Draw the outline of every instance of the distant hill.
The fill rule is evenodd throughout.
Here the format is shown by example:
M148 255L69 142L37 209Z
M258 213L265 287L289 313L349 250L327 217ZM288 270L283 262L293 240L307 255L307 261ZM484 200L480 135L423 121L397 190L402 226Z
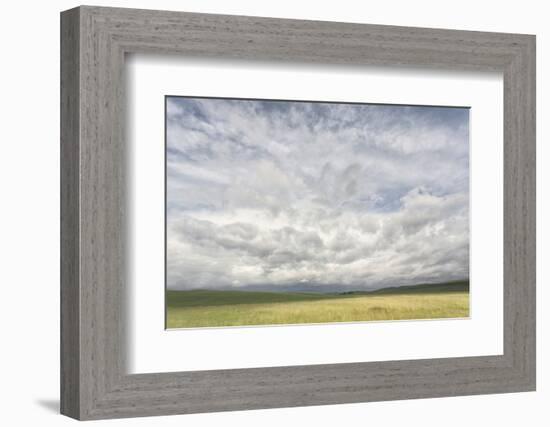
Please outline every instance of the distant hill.
M388 294L397 293L401 294L403 293L444 292L469 292L469 280L464 280L462 281L458 281L429 284L423 284L391 287L383 288L371 291L355 291L343 292L343 294Z
M254 285L243 287L231 287L215 289L191 289L188 291L220 291L272 293L276 293L325 294L329 295L378 294L405 293L436 292L460 292L469 291L469 280L460 280L440 283L427 283L412 285L395 286L376 289L360 289L339 285L313 285L309 284L279 285L275 287L271 285ZM172 291L177 292L177 290Z

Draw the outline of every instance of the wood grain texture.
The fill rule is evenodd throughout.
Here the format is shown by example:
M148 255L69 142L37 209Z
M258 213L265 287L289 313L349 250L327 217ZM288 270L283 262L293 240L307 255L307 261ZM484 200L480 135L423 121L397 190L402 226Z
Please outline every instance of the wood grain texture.
M62 150L62 413L78 419L95 419L267 408L535 390L535 38L528 35L491 33L217 15L91 7L82 7L62 13ZM126 174L124 55L128 53L167 53L187 56L329 64L357 67L366 64L449 69L501 71L504 76L504 154L505 158L504 199L504 355L496 356L189 372L127 375L125 367L125 305L127 273Z
M61 181L61 204L60 208L61 250L61 340L61 371L61 412L73 417L78 417L80 412L80 388L79 375L80 371L79 320L80 316L79 261L79 128L79 98L80 94L79 69L79 14L77 9L64 13L61 23L61 109L60 113L61 125L60 133L61 137L60 162L62 166Z

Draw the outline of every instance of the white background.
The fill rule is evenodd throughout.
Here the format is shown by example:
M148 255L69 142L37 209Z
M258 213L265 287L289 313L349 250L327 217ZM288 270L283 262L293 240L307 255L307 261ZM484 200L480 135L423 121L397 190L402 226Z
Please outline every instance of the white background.
M503 158L502 151L502 75L498 73L432 71L407 69L395 70L382 67L363 67L352 71L339 67L300 66L246 61L228 61L194 60L132 54L127 60L128 94L128 119L132 191L129 218L131 224L130 287L130 373L242 368L489 355L502 354L502 217ZM206 328L164 331L164 324L164 276L164 94L194 95L275 99L294 99L405 104L470 106L471 246L470 280L471 286L471 318L391 322L361 322L344 324L225 328Z
M0 389L2 405L1 420L4 425L28 425L63 426L74 422L57 414L59 374L59 113L59 11L78 5L72 1L30 2L7 2L2 9L3 24L0 28L3 47L0 86L1 120L0 189L0 247L2 295L0 311L2 330L2 380ZM549 125L542 120L550 115L547 78L550 74L549 27L544 2L533 0L517 2L465 0L447 3L423 0L412 1L359 2L355 0L331 2L284 0L259 2L251 0L125 1L96 1L104 5L325 20L493 31L537 33L538 113L538 283L538 392L300 408L109 421L105 425L143 426L154 425L219 426L341 425L428 426L466 426L487 424L501 426L545 426L549 424L550 374L547 363L550 340L548 326L550 322L549 293L545 285L550 279L547 260L549 256L548 223L542 219L550 216L550 201L548 192L549 172L542 167L550 161L550 148L542 142L549 139Z

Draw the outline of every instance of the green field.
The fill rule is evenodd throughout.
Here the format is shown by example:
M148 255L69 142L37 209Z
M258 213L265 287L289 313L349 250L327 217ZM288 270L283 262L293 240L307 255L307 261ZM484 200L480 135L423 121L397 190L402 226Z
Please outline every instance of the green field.
M458 318L469 317L469 283L463 281L447 283L388 288L370 292L315 293L311 292L277 292L192 290L188 291L167 291L166 297L167 313L167 328L215 327L230 326L344 322L419 319Z

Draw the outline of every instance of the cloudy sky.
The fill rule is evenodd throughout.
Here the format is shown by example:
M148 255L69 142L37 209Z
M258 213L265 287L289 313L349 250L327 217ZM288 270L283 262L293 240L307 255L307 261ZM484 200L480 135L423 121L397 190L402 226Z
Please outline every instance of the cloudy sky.
M328 290L337 286L361 289L468 278L469 267L469 109L459 108L212 99L166 97L167 142L167 285L169 289L262 287L276 289L317 287Z

